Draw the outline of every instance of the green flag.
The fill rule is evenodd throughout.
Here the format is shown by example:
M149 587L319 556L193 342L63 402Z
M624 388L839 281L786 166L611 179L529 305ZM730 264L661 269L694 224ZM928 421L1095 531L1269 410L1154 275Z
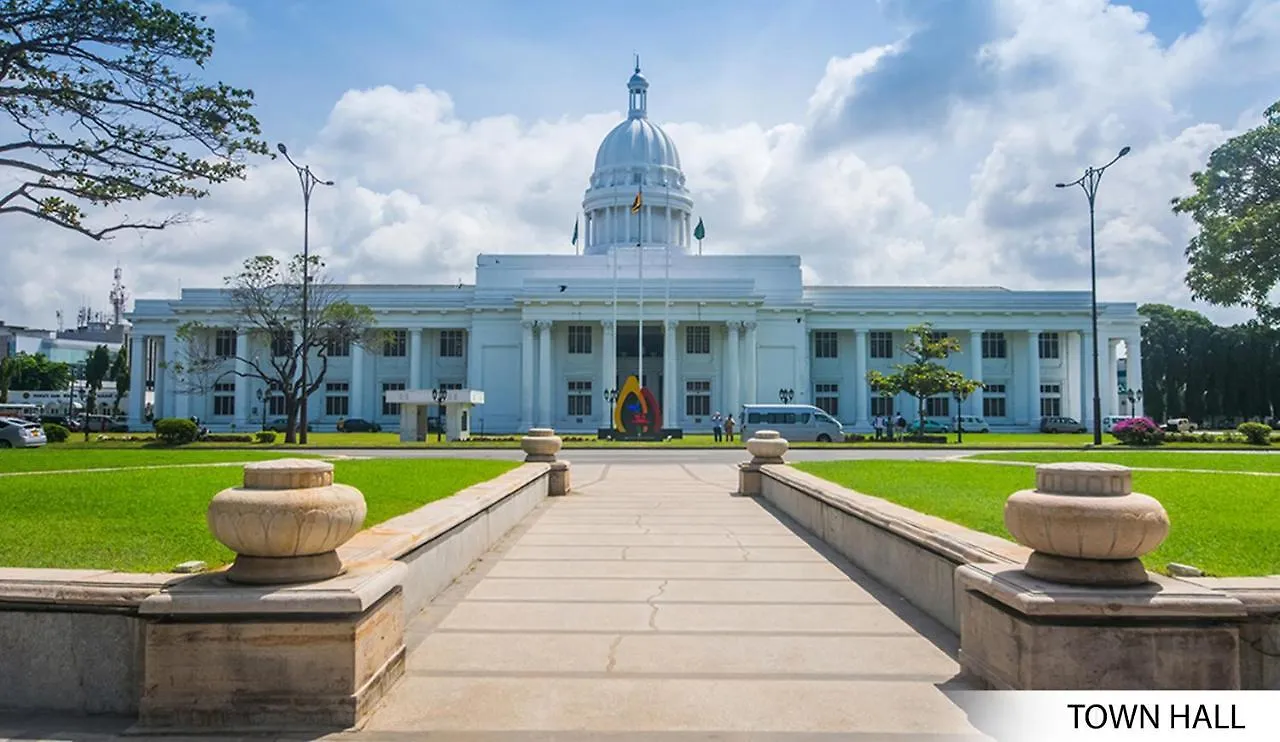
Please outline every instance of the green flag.
M575 218L575 223L571 240L571 244L576 247L578 241L579 231L579 224L578 219Z
M694 231L694 235L695 239L700 240L705 239L705 228L701 217Z

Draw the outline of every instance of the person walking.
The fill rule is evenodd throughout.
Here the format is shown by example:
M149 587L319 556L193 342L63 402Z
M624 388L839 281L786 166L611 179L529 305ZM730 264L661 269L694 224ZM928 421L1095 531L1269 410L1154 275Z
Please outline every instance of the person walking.
M734 435L735 423L732 415L729 415L724 422L724 429L727 442L734 442Z
M898 436L900 439L905 438L907 423L905 418L900 411L897 415L895 424L898 430Z
M874 433L874 440L882 440L884 433L884 426L885 422L882 416L878 415L875 415L872 420L872 424Z
M716 411L711 417L711 421L713 425L713 436L715 442L721 442L723 438L722 425L723 418L720 412Z

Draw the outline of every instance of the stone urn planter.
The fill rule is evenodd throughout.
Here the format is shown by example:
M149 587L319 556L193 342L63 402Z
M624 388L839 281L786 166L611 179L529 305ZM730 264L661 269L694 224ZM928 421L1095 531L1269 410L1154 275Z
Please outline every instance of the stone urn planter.
M1148 582L1148 575L1139 558L1157 548L1169 534L1170 522L1162 505L1152 497L1132 491L1132 473L1126 466L1094 463L1059 463L1036 466L1036 489L1016 492L1008 498L1004 512L1006 526L1018 542L1034 550L1025 571L1034 577L1059 583L1100 586L1138 585Z
M752 463L756 465L773 464L782 464L784 455L789 447L789 442L781 437L777 431L765 430L760 430L750 439L746 443L746 448L753 458Z
M526 455L525 462L556 462L556 456L562 446L562 439L556 435L554 430L549 428L531 428L521 440L521 447Z
M207 524L214 537L238 555L226 575L229 581L249 584L283 584L323 580L339 575L345 570L335 550L360 531L367 513L366 503L360 491L347 485L333 483L333 464L316 460L283 459L247 464L244 468L244 486L223 490L215 496L208 507Z

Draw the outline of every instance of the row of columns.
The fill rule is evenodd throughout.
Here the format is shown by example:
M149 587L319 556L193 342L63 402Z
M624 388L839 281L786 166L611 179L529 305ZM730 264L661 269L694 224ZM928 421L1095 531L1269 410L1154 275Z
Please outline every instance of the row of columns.
M586 214L585 244L593 246L599 244L633 244L638 241L648 243L669 244L675 247L687 247L692 241L691 214L673 206L646 205L638 216L631 214L629 206L615 206L592 210ZM654 212L659 214L658 223L665 225L664 234L654 234ZM639 240L632 230L638 222L643 224Z

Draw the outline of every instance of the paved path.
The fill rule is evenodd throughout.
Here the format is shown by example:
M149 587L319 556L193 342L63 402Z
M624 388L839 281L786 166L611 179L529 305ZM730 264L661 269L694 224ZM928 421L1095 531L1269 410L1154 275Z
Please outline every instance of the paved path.
M445 739L449 740L622 739L934 740L975 733L945 692L964 688L945 631L780 519L755 500L730 496L737 473L727 464L575 465L576 494L549 501L412 623L407 674L361 733L338 738L369 740Z

